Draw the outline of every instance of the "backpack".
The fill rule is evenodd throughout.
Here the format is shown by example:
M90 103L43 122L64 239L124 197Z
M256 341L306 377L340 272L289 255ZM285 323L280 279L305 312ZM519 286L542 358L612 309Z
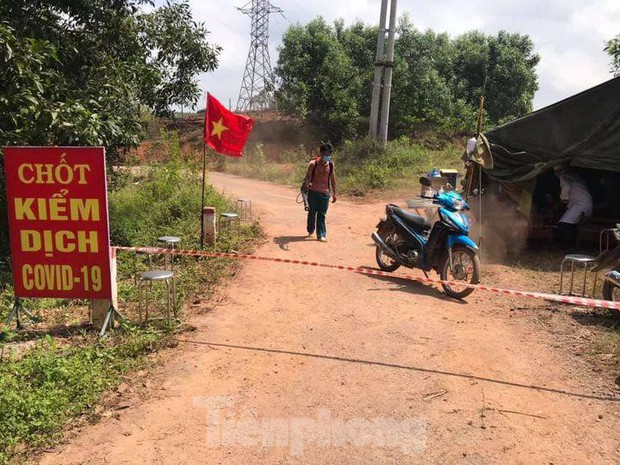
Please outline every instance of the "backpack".
M313 181L317 165L319 158L315 158L315 164L312 171L311 177L309 183L306 183L305 178L300 188L301 193L307 195L309 188ZM333 173L334 166L332 161L330 161L329 164L328 184L328 188L331 192L331 177Z
M331 192L331 179L333 172L334 166L332 161L329 161L328 185L328 188ZM311 175L310 184L312 184L319 159L320 158L315 158L315 164Z

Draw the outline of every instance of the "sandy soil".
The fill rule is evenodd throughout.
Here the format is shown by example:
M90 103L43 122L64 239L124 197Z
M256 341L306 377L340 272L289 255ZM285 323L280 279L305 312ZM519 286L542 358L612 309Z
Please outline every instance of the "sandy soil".
M164 362L146 381L146 398L127 393L127 403L111 417L69 435L68 443L42 456L42 464L79 464L310 463L431 463L440 464L550 463L609 464L620 463L620 395L605 376L596 374L573 349L561 343L561 335L541 323L530 304L476 292L464 303L448 299L438 289L420 284L338 271L265 262L247 262L231 282L191 319L196 331L182 335L178 348L163 353ZM256 254L359 266L374 266L374 247L369 236L383 210L383 204L354 204L339 200L328 213L328 244L305 238L303 208L295 203L296 191L285 187L213 173L210 181L230 194L251 199L270 238ZM515 308L532 309L515 314Z

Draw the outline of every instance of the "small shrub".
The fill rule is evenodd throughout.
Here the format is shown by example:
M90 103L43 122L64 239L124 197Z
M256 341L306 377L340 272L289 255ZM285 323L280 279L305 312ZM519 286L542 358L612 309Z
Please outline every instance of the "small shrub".
M407 136L402 136L396 140L389 142L384 150L374 138L344 141L335 151L334 158L341 193L361 196L372 190L390 189L404 182L417 182L417 177L427 172L434 167L445 168L460 168L461 150L452 144L447 145L445 137L440 145L438 141L442 138L428 139L412 142ZM265 161L261 146L249 148L247 156L237 160L230 160L223 171L243 176L298 186L305 175L310 156L303 146L283 152L275 157L277 163Z

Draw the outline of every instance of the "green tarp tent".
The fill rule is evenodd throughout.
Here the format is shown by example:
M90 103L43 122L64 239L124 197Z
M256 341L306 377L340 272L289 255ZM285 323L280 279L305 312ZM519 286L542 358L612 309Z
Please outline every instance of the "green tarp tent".
M483 164L486 173L497 180L510 183L531 180L544 171L555 165L565 162L577 167L620 172L620 76L602 84L504 125L483 134L484 144L479 144L478 151L485 160Z

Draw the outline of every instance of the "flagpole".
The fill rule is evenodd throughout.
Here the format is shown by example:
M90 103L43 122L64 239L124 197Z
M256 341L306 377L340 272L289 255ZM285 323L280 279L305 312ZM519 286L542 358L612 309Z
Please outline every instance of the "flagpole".
M203 136L203 166L202 189L202 210L206 208L204 205L205 201L206 167L207 160L206 153L206 145L209 145L216 152L225 155L238 157L242 155L242 150L253 127L254 120L246 115L236 114L231 112L214 97L207 92L207 98L205 114L205 130ZM201 215L201 247L204 247L204 236L207 229L203 223Z
M206 144L205 139L207 128L206 124L208 120L208 102L205 109L205 121L203 139L203 159L202 182L201 205L200 217L201 229L201 235L200 240L201 248L205 247L204 246L204 217L205 195L206 169ZM208 99L209 93L207 93L207 103Z
M205 247L204 246L204 221L203 214L204 216L205 196L205 191L206 169L206 145L203 140L203 162L202 183L201 206L200 216L201 226L201 239L200 237L201 248Z

